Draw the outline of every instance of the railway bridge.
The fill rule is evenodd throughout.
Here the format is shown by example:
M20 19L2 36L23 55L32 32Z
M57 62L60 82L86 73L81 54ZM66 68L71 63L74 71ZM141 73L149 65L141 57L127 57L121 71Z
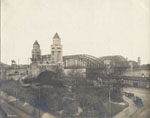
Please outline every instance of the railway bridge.
M63 59L63 63L64 69L86 69L86 75L87 77L91 77L92 75L92 77L97 76L103 72L105 68L105 66L103 62L99 60L100 59L91 55L84 54L80 54L78 55L72 55L64 56Z

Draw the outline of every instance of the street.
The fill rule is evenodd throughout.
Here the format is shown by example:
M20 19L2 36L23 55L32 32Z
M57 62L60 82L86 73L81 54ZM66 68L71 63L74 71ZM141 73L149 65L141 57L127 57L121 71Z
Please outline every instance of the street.
M129 106L121 112L115 116L113 117L116 118L150 118L150 104L149 100L150 96L150 91L145 89L135 88L124 88L124 91L129 92L134 94L134 96L137 96L141 98L143 102L144 105L140 107L137 106L133 101L133 100L125 96L123 96L124 100L128 102L129 104Z

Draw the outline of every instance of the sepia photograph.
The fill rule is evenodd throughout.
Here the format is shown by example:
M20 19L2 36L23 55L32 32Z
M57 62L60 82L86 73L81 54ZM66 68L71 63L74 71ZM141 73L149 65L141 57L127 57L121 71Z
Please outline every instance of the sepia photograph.
M0 118L150 118L150 0L0 0L1 15L0 46Z

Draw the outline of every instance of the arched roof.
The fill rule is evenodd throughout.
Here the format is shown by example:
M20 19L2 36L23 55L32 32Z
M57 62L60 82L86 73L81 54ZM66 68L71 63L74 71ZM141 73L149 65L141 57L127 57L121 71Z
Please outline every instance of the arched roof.
M80 54L76 55L72 55L64 56L63 59L64 61L72 59L77 60L78 60L82 61L86 63L87 68L100 68L104 67L102 63L100 63L99 59L93 56L85 54Z
M129 66L128 60L122 56L118 55L113 55L115 56L107 56L101 57L100 56L99 61L104 63L107 59L108 60L111 62L109 63L116 67L120 67L127 66L125 67Z

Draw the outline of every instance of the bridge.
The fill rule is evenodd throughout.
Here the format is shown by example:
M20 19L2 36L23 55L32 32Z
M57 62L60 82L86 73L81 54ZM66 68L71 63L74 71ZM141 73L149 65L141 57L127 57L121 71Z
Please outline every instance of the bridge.
M85 54L81 54L77 55L71 55L65 56L63 57L64 69L78 69L82 68L91 69L100 69L104 68L104 64L97 58L93 56Z
M103 62L98 58L91 55L84 54L80 54L78 55L72 55L64 56L63 59L64 69L86 69L86 76L91 78L99 76L105 69L105 66Z

